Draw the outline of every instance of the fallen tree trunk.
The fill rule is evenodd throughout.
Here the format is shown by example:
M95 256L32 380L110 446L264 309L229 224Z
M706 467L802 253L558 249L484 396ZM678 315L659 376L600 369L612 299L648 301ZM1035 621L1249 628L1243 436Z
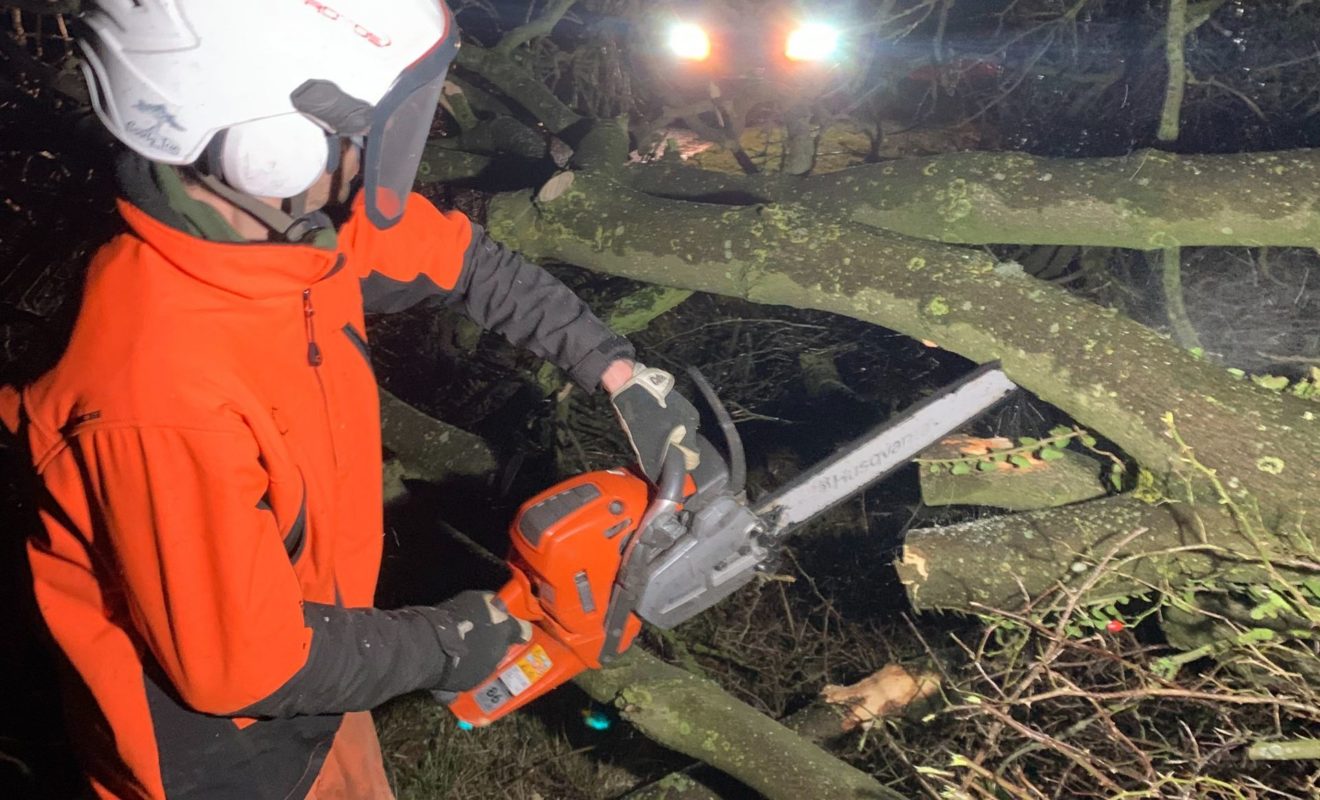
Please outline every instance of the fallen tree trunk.
M650 738L667 747L715 766L770 799L800 800L815 797L897 800L902 796L728 694L712 682L665 663L636 647L602 670L584 672L576 682L598 702L613 703L626 719Z
M1261 389L1183 351L1145 327L998 263L982 252L879 232L843 223L801 204L730 207L661 199L642 194L606 177L584 173L561 195L533 203L529 192L496 196L489 209L489 229L495 237L531 256L558 260L632 279L847 315L934 342L978 362L1000 360L1013 380L1113 441L1157 475L1179 475L1187 485L1205 488L1215 481L1227 496L1259 510L1262 528L1285 529L1314 543L1320 534L1300 524L1320 516L1320 453L1313 445L1320 421L1311 402Z
M623 170L622 158L610 165L634 189L661 197L752 203L795 202L841 222L849 221L893 233L951 243L974 244L1049 244L1119 247L1146 250L1199 245L1313 247L1320 238L1320 149L1222 155L1182 155L1147 149L1120 157L1079 159L1038 157L1020 153L964 152L870 164L822 175L734 176L675 165L645 165ZM612 123L585 119L566 106L504 53L469 45L461 49L457 65L480 76L544 124L550 132L577 140L568 129L611 127Z
M1146 250L1177 246L1314 246L1320 235L1320 149L1224 155L1182 155L1143 149L1122 157L1077 159L1039 157L1020 153L966 152L869 164L817 176L732 176L685 166L635 166L625 172L631 188L660 197L752 202L795 202L840 219L904 235L950 243L1105 246Z

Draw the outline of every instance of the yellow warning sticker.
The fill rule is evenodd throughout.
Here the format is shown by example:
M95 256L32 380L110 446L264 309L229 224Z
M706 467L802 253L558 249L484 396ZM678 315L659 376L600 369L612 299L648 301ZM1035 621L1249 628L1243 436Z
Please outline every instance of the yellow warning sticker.
M511 694L515 696L522 693L536 681L549 672L553 665L552 661L541 645L535 645L513 664L500 673L500 680Z

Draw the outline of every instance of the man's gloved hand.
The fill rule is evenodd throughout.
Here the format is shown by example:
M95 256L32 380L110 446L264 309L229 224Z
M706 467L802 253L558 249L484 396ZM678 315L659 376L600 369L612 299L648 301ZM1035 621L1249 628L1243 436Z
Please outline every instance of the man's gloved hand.
M532 632L530 623L511 616L501 601L493 593L484 591L465 591L451 599L423 611L434 627L441 647L449 657L442 676L435 687L437 694L462 692L474 687L491 674L512 645L530 640Z
M700 417L692 404L675 390L675 379L669 372L656 368L649 368L638 362L634 367L632 377L610 395L622 429L628 437L643 470L652 481L657 481L670 447L676 447L682 452L688 471L695 469L699 462L696 436Z

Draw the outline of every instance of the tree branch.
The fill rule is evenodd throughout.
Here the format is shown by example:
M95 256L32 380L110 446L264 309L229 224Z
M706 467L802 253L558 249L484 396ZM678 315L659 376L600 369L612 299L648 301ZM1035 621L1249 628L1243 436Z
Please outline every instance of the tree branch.
M1162 141L1171 142L1178 140L1180 112L1186 85L1187 75L1185 61L1185 38L1189 30L1187 16L1188 7L1187 0L1169 0L1169 8L1166 26L1166 60L1168 72L1164 102L1157 138Z
M583 118L565 105L545 86L530 75L520 66L497 52L466 42L460 49L456 61L457 66L476 74L496 88L509 99L515 102L547 127L552 134L561 135L569 128L581 122Z
M865 798L899 800L902 796L723 691L712 682L665 663L636 647L603 669L585 672L575 682L598 702L614 703L629 722L658 743L717 767L771 800L798 800L809 797Z
M1181 347L1190 350L1200 349L1199 337L1187 314L1185 305L1181 275L1181 247L1170 247L1159 252L1159 264L1167 315L1176 340Z
M548 35L577 0L556 0L555 4L548 9L540 17L514 29L505 35L492 51L505 59L511 57L514 50L536 38Z

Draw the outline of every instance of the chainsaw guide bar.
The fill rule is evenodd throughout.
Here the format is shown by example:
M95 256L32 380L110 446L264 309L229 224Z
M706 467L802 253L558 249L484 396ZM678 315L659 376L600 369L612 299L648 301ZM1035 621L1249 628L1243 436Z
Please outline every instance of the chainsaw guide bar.
M807 522L887 476L942 438L971 421L1011 393L1016 387L996 364L987 364L868 432L755 504L753 512L768 523L767 535L774 540L783 539L794 528Z

